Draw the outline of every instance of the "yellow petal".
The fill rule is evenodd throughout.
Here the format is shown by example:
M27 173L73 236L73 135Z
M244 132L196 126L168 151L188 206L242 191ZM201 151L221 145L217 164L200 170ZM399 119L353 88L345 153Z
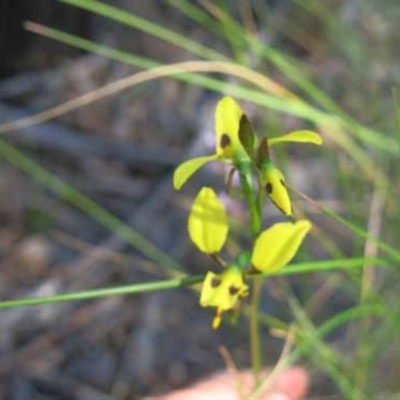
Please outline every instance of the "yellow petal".
M269 273L280 269L292 260L298 250L306 235L310 230L312 226L310 222L306 220L301 220L294 223L289 222L281 223L277 223L267 230L261 233L257 239L253 250L252 259L252 266L257 270L264 273Z
M208 272L203 283L200 300L200 305L203 307L217 307L220 312L232 309L240 297L244 297L248 295L248 287L244 282L243 274L237 266L232 265L228 267L220 274L216 274L212 272Z
M286 142L313 143L311 144L321 145L323 141L321 136L314 131L306 130L297 130L288 133L282 136L268 139L268 144L273 145L277 143Z
M205 164L210 161L218 159L218 155L214 154L213 155L200 157L188 160L184 162L178 166L174 173L173 180L173 185L176 190L179 190L194 173Z
M263 188L265 188L267 194L271 201L283 212L285 216L289 217L292 213L290 197L289 196L285 185L285 181L283 175L279 169L274 166L271 162L266 162L262 167L260 173L260 181Z
M237 149L241 147L238 135L240 120L243 114L243 113L240 107L232 97L225 96L217 104L215 112L215 127L217 138L216 151L219 156L225 158L232 159Z
M193 203L189 217L188 226L189 235L194 244L203 252L210 254L215 254L220 251L226 240L228 229L228 221L225 208L212 189L208 187L203 187L199 193Z

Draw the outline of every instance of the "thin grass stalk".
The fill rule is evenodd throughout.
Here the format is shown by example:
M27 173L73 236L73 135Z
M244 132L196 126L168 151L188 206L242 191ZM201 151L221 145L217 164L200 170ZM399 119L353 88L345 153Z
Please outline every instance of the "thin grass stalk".
M191 276L189 277L160 281L149 282L117 287L88 290L77 292L61 294L50 296L17 299L0 301L0 309L14 308L21 307L60 303L78 301L89 300L107 297L111 297L138 294L149 292L174 289L191 286L199 283L204 280L204 276Z
M355 396L355 400L372 399L373 394L370 376L371 372L370 358L371 354L370 347L370 333L372 326L372 319L370 315L366 315L360 321L358 329L359 333L359 338L356 349L356 360L355 377L356 385L359 389ZM379 237L382 223L382 210L384 203L384 198L376 188L371 199L370 216L368 226L368 233L374 237ZM363 268L361 279L360 304L367 304L371 301L374 294L374 288L375 268L373 264L366 263ZM378 248L376 243L366 240L364 253L366 257L373 257L377 255Z

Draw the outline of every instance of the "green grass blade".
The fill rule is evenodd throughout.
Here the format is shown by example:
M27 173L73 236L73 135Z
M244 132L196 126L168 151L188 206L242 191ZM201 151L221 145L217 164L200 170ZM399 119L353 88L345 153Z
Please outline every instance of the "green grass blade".
M335 114L339 117L344 126L365 142L370 144L378 148L383 148L387 151L392 153L397 154L397 147L393 147L394 140L386 135L383 135L373 130L363 127L343 112L325 93L321 91L306 77L301 72L304 68L300 68L295 60L289 59L283 53L268 46L266 46L253 36L248 34L241 26L220 10L236 29L231 29L230 32L234 35L241 31L248 41L250 45L254 47L263 54L281 70L287 77L291 79L300 87L312 98L323 105L327 110ZM200 45L196 42L188 39L184 36L127 12L98 1L74 0L57 0L72 5L117 21L121 23L144 31L161 39L172 43L192 53L211 60L229 60L229 58L222 56L220 52L217 52L205 46ZM364 161L368 161L368 157L364 156Z
M227 93L242 99L255 102L269 108L284 112L291 112L295 115L304 116L309 111L301 104L288 105L286 100L265 93L260 91L243 87L237 84L229 83L217 79L211 78L193 73L184 73L171 76L175 79L177 79L212 90L219 93ZM25 25L29 30L41 35L74 47L108 57L115 60L139 67L139 68L148 69L163 65L158 62L150 59L137 56L78 37L58 30L33 23L28 21Z
M139 17L121 9L96 0L57 0L59 1L85 10L110 19L130 27L141 30L164 41L166 41L186 50L191 53L204 58L223 61L229 60L229 58L221 54L221 52L215 51L203 45L184 36L145 19Z
M347 259L316 261L314 261L289 265L270 274L271 276L276 275L276 276L308 273L317 272L326 272L336 270L359 268L361 268L367 264L376 266L377 267L388 267L388 261L384 259L374 258L367 259L365 258L347 258ZM261 276L265 278L265 275Z
M317 328L319 337L323 337L334 331L336 329L356 319L361 319L366 317L377 316L383 316L386 308L382 305L372 304L374 305L362 305L356 306L342 312L336 314Z
M394 118L397 141L398 150L400 155L400 114L399 116L400 110L400 105L398 92L398 88L394 88L392 91L393 102L394 112Z
M358 236L373 243L381 250L393 258L393 261L400 262L400 252L384 242L377 238L371 235L367 232L355 224L344 218L328 208L323 206L322 211L327 215L338 222L342 225L346 226L347 228Z
M170 4L177 9L183 14L189 18L213 33L223 40L229 39L235 46L242 47L246 44L237 34L231 34L228 39L226 36L226 29L215 19L207 13L205 12L193 2L182 0L170 0Z
M324 370L334 381L340 389L345 399L350 399L353 393L354 388L351 380L345 369L343 360L335 350L321 340L317 330L312 323L304 309L300 305L297 300L293 295L288 294L287 297L288 302L296 319L299 338L299 347L307 351L308 356L313 360L317 367Z
M103 56L129 65L133 65L144 69L148 69L160 65L160 63L152 60L119 50L115 48L104 45L54 28L49 27L29 21L24 23L25 29L36 34L50 38L54 40L71 46L75 48L98 54Z
M381 148L395 155L400 154L395 147L393 149L394 140L386 134L382 134L372 129L362 126L350 116L329 97L326 93L322 91L308 78L304 75L305 66L297 60L270 46L265 45L255 36L250 34L238 23L221 9L218 9L223 19L220 23L224 26L227 20L232 28L229 32L229 36L237 38L238 41L242 41L260 56L272 62L285 76L293 81L298 86L315 102L337 117L341 122L344 128L354 133L357 138L377 148ZM190 18L195 18L200 13L193 10L193 6L184 1L175 1L175 5L183 10ZM210 25L210 19L206 22Z
M204 278L204 276L192 276L183 278L143 283L117 287L97 289L56 295L30 298L25 298L13 300L0 301L0 309L13 308L67 302L87 300L109 297L138 294L148 292L174 289L193 285L201 282Z
M341 216L332 210L325 206L312 199L308 196L296 190L291 187L291 189L310 204L323 213L327 215L342 225L348 228L352 232L359 237L365 240L371 241L373 243L381 250L388 254L395 262L400 262L400 251L399 251L386 243L375 237L371 235L365 230Z
M366 143L386 152L397 154L397 146L393 147L395 142L391 137L386 137L371 129L364 127L353 121L345 121L311 106L298 98L289 100L275 97L260 91L246 88L237 84L231 84L214 79L194 74L175 76L175 78L213 90L223 93L227 93L237 97L274 110L294 115L309 121L322 127L328 132L333 131L332 138L349 153L352 158L356 158L359 165L371 175L378 173L376 165L372 163L369 156L365 155L356 143L345 136L340 130L352 130ZM51 28L27 22L26 27L34 32L80 49L99 54L137 67L147 69L161 65L156 61L134 55L109 47ZM381 173L379 179L385 180Z
M330 121L336 123L334 119L321 112L310 107L301 101L286 101L273 96L269 96L257 91L243 88L236 85L226 85L227 92L240 98L246 98L250 99L254 102L274 109L279 109L282 111L296 114L305 118L311 118L316 122L329 126ZM359 152L358 163L369 174L373 174L375 181L380 183L381 189L384 191L389 184L384 175L375 170L374 165L368 157L360 148ZM198 76L197 78L203 78L202 82L197 81L198 84L202 83L206 86L215 90L220 90L225 86L221 82L207 78ZM381 242L380 247L393 256L398 260L400 259L400 252L395 251L387 245ZM355 152L354 153L355 146L352 142L348 147L349 142L345 140L342 145L354 158ZM360 229L354 229L354 227L351 229L364 238L369 238L367 234ZM69 35L64 35L59 39L74 42L76 38ZM349 223L343 218L336 216L336 220L347 226ZM183 75L183 79L187 79L193 83L193 77L187 75ZM91 42L78 42L88 47L92 46ZM324 212L331 216L336 215L326 209ZM49 36L57 32L50 30L47 32ZM105 47L101 47L101 51L105 51ZM99 50L98 45L95 49Z

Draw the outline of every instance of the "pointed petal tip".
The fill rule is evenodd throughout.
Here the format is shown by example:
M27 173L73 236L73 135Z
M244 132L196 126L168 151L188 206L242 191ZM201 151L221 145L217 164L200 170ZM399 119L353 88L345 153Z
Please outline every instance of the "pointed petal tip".
M321 145L323 142L322 136L315 132L310 130L298 130L287 133L281 136L269 139L268 142L269 145L273 145L279 143L285 142L304 143L309 143L317 145Z
M232 159L237 151L241 146L238 134L240 120L243 114L243 112L237 102L231 96L225 96L218 101L215 110L215 120L216 142L216 151L221 158Z
M185 161L178 166L174 172L173 179L173 185L176 190L180 190L182 187L193 174L205 164L210 161L217 160L217 154L212 154L212 155L195 158Z
M291 202L286 186L284 177L281 171L271 162L268 161L262 165L260 175L260 180L261 186L266 189L267 195L272 202L284 215L288 218L292 216L292 207Z
M312 223L308 220L298 220L298 221L294 223L297 224L302 230L307 232L311 230L312 227Z
M270 228L261 233L257 239L254 247L251 261L253 268L262 273L271 273L283 267L292 260L302 243L306 235L310 230L312 226L311 222L307 220L300 220L294 223L290 222L279 223L275 224Z
M184 184L186 182L181 180L183 179L180 179L179 174L174 173L173 180L173 186L175 190L179 191L182 187Z

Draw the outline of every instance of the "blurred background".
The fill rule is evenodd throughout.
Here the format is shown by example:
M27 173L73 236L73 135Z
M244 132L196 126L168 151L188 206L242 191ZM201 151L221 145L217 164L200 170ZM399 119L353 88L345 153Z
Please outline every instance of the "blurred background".
M387 243L398 244L397 197L382 193L382 176L398 189L395 91L399 81L400 9L396 1L348 0L254 0L250 1L118 0L102 3L114 7L102 15L79 6L80 1L34 0L0 0L0 123L6 123L43 111L138 71L159 64L198 59L214 59L216 54L260 72L296 93L308 103L348 122L346 134L358 143L338 141L328 129L321 132L312 119L239 100L260 135L277 135L296 129L318 129L325 138L324 148L294 146L276 150L289 183L359 225L384 239ZM212 267L211 261L197 251L186 236L186 219L191 200L203 183L223 188L223 169L213 166L202 169L179 194L172 189L172 172L182 159L213 152L213 110L226 84L238 84L239 80L219 74L217 90L168 77L139 85L46 122L6 133L0 146L0 290L2 300L54 294L158 280L171 276L169 269L147 256L152 250L140 241L122 239L115 228L99 223L99 210L84 211L72 193L61 196L54 191L44 171L53 174L121 220L168 255L188 273L202 274ZM6 310L0 310L0 399L44 399L135 399L181 387L226 366L217 348L226 346L239 367L249 367L247 322L243 316L236 325L211 330L211 311L199 308L197 294L188 289ZM359 303L360 271L311 274L268 280L261 307L265 313L290 323L294 319L281 290L291 290L316 326ZM371 344L367 372L378 393L398 393L399 359L396 345L400 305L396 302L397 275L378 272L373 280L377 302L394 306ZM340 377L329 368L338 353L349 372L357 369L353 351L360 338L352 319L332 330L323 342L335 355L322 356L310 346L297 361L308 368L311 378L310 398L342 399ZM305 212L317 227L315 237L307 242L297 261L336 259L366 255L365 242L355 239L349 230L295 196L298 215ZM228 203L233 214L231 250L247 241L242 232L246 215L239 201ZM28 20L86 40L72 46L31 31L38 25L24 25ZM284 342L264 327L265 364L275 365ZM265 226L283 217L267 203ZM21 152L14 155L7 145ZM105 46L94 51L94 43ZM107 54L104 48L118 50Z

